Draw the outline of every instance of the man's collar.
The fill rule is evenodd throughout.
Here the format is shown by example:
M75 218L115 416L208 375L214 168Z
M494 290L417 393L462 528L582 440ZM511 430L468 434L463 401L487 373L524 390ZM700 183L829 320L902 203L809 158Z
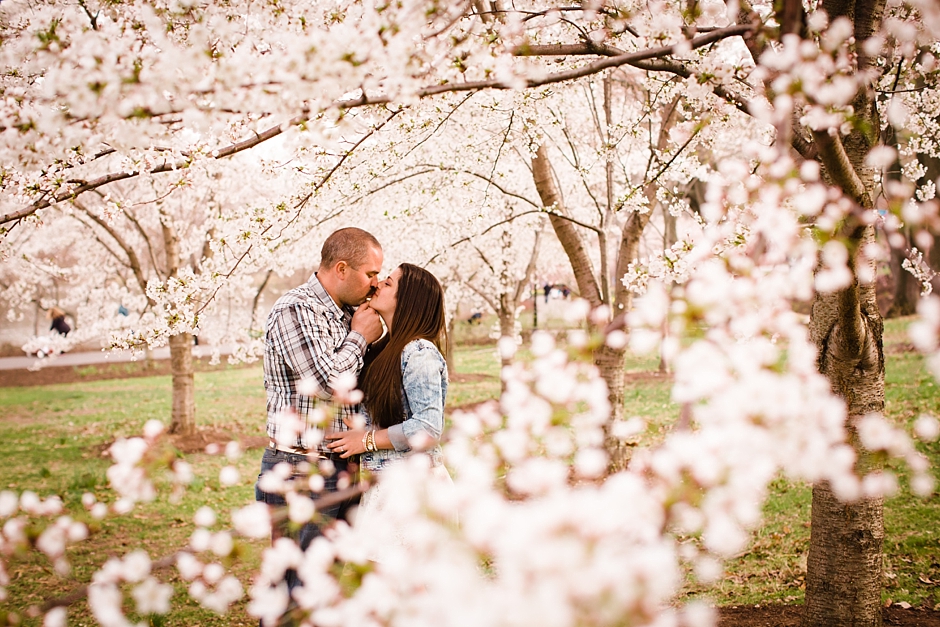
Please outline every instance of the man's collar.
M354 308L347 306L340 306L329 294L325 289L319 280L315 271L307 281L317 299L324 305L333 310L338 316L342 317L347 314L352 315Z

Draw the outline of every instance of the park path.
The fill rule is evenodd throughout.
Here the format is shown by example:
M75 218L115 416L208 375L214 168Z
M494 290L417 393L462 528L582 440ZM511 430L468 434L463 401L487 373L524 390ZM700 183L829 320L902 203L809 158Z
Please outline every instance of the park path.
M0 370L37 369L43 367L56 367L128 362L142 360L144 356L140 353L135 354L131 351L78 351L40 359L32 356L6 357L0 358ZM170 357L169 346L151 350L150 358L154 360L166 360ZM197 358L211 356L214 347L204 346L193 346L193 356ZM223 356L232 353L232 346L223 346L220 351Z

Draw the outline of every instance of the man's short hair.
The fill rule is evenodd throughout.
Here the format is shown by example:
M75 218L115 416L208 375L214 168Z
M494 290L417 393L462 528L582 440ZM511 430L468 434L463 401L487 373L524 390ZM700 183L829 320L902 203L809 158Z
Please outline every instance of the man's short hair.
M366 262L371 248L381 250L381 245L374 236L365 230L354 227L348 227L337 230L327 237L322 246L320 266L325 269L330 268L340 261L345 261L353 267L357 269Z

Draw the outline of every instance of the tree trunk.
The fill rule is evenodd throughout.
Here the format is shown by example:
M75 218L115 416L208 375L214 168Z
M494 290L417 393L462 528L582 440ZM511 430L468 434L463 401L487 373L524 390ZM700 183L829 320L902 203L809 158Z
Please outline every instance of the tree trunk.
M609 467L612 472L617 472L626 468L631 456L632 447L625 444L621 439L611 436L609 426L622 418L624 397L624 373L625 349L615 350L604 345L594 351L593 358L602 378L608 386L608 398L611 405L611 418L605 426L605 445L609 458Z
M938 273L931 282L934 293L940 293L940 235L934 235L931 247L925 256L928 264L932 270Z
M667 207L662 207L662 212L664 224L663 233L663 250L668 250L677 243L678 239L677 230L677 218L669 211ZM660 360L658 370L660 374L667 374L670 368L670 364L667 358L665 349L664 351L661 346L660 355ZM664 345L669 329L669 325L664 322L662 331L663 333Z
M170 434L193 435L195 431L194 374L192 353L193 335L189 332L170 336L169 341L171 360L172 386L172 405ZM161 215L161 222L168 277L178 276L180 264L180 245L179 238L169 219Z
M892 304L884 316L888 318L900 317L915 314L921 287L919 281L909 272L902 267L902 263L907 257L907 250L891 247L890 269L894 284Z
M614 350L604 345L594 351L593 360L608 388L608 396L611 408L611 415L605 430L605 444L610 460L610 468L614 471L625 468L629 458L629 449L620 440L609 435L609 426L621 419L623 410L624 368L625 354L624 350ZM588 300L593 308L603 304L591 263L579 236L572 223L552 214L550 221L568 257L582 296ZM545 206L554 206L559 213L563 212L560 198L551 175L551 169L546 150L542 145L533 161L533 175L536 187ZM623 242L617 266L619 272L623 263ZM633 215L628 223L635 226L637 222ZM624 226L625 234L632 227ZM640 218L640 222L645 226L645 218ZM624 290L618 289L615 293L620 294ZM638 247L639 236L634 243Z
M171 336L169 341L171 358L172 386L172 412L169 432L173 434L186 435L191 435L195 433L194 374L192 351L193 337L189 332Z
M881 615L883 516L883 499L864 499L851 504L838 503L827 484L814 485L811 536L807 568L806 598L802 618L802 627L881 627ZM861 285L856 282L835 294L818 294L813 305L810 324L811 336L818 349L818 370L829 379L832 390L846 401L850 434L853 418L884 409L883 323L877 304L874 283ZM862 210L873 209L875 173L865 165L865 158L878 138L857 129L864 126L871 129L880 129L873 85L861 88L852 103L856 115L868 124L860 125L842 140L838 136L814 130L813 138L827 181L836 186ZM844 16L854 24L855 42L864 42L880 26L885 0L825 0L821 3L831 21ZM861 226L860 218L851 216L841 233L850 253L849 268L855 277L859 249L874 240L873 228ZM859 47L858 72L869 71L872 62ZM870 461L857 441L861 473Z
M882 545L884 537L883 522L883 503L881 499L867 499L851 504L840 503L826 483L819 483L813 487L812 510L811 547L807 564L806 596L801 625L817 625L831 627L881 626L881 575Z
M507 337L512 338L516 338L515 327L515 314L516 304L511 295L506 293L499 294L499 306L497 311L501 338ZM503 357L500 366L504 368L512 364L512 358Z
M806 597L802 618L802 627L877 627L881 625L882 545L884 536L882 499L863 499L849 505L838 501L827 484L819 483L813 487L811 538L807 566ZM884 409L884 365L882 349L883 322L876 304L874 285L856 285L836 294L820 294L814 302L810 330L819 351L818 368L830 381L833 391L846 400L850 425L853 418ZM864 451L860 453L859 472L867 471ZM870 241L873 232L868 228L869 237L865 241Z

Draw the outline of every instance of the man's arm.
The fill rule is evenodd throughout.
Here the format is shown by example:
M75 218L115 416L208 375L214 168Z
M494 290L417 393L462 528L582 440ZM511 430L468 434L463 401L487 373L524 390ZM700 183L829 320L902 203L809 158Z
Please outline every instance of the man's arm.
M350 331L337 348L334 335L336 331L331 328L331 322L326 316L300 304L293 304L281 310L274 321L277 348L287 364L300 380L312 377L318 384L317 396L324 400L331 400L332 392L329 382L339 375L349 373L357 375L362 366L362 361L367 345L366 338L358 331Z

